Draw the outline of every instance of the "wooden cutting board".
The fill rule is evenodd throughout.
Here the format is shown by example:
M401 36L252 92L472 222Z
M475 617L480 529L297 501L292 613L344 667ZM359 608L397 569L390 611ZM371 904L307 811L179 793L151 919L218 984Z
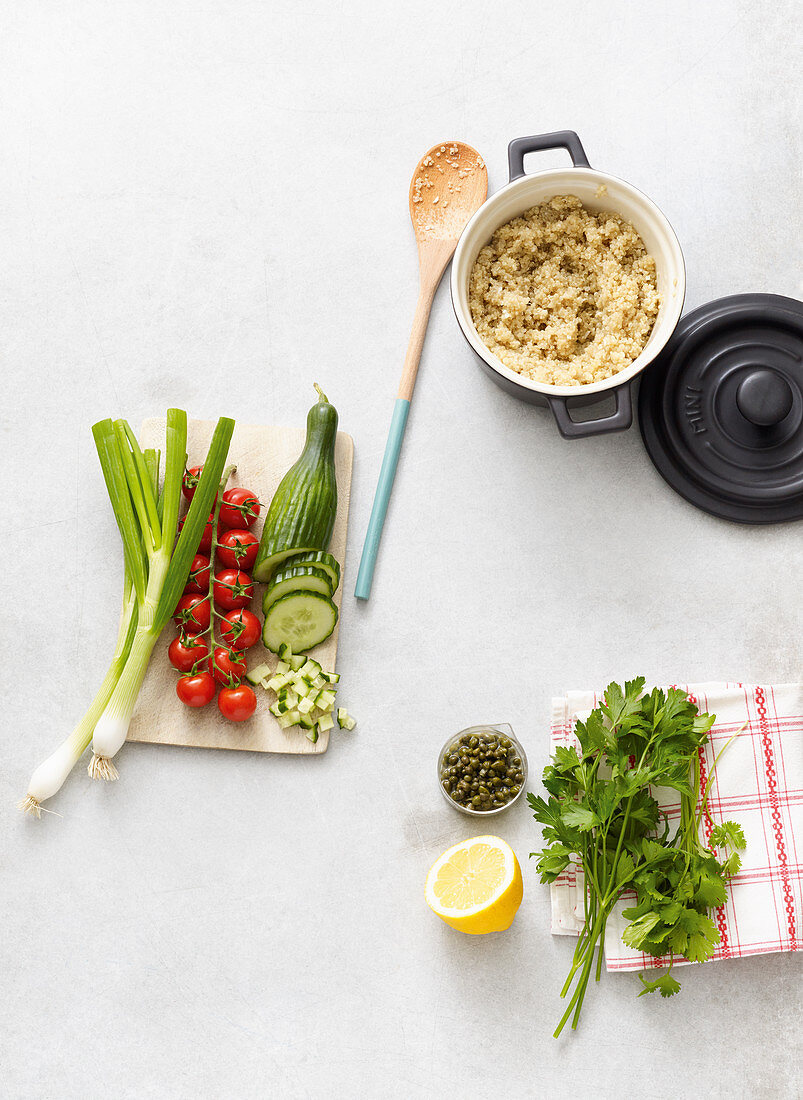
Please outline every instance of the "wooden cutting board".
M198 710L182 705L175 694L176 673L168 662L167 649L176 632L170 622L156 644L129 730L128 740L198 747L315 755L327 751L329 731L322 733L314 745L300 728L282 730L268 710L274 695L257 687L257 708L253 717L244 723L231 723L223 718L214 702ZM236 424L229 451L228 462L238 465L228 487L241 485L253 491L264 506L252 530L260 535L265 511L281 479L302 452L305 429ZM338 431L335 456L339 508L329 550L341 564L341 584L333 599L339 610L342 594L354 443L350 436ZM188 466L200 464L204 460L215 426L212 421L188 421ZM153 418L143 422L140 438L141 448L152 447L164 450L165 418ZM332 635L310 653L326 670L335 670L339 622ZM265 663L275 666L277 658L259 643L247 651L249 668ZM261 616L262 585L256 585L252 609Z

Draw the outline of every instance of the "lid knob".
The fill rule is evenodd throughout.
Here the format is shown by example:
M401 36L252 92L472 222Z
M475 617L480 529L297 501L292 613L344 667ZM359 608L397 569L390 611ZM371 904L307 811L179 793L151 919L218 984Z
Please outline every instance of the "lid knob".
M789 413L793 404L793 395L791 387L783 375L774 370L766 368L756 368L739 384L736 394L736 402L742 415L753 424L760 427L771 427L781 422Z

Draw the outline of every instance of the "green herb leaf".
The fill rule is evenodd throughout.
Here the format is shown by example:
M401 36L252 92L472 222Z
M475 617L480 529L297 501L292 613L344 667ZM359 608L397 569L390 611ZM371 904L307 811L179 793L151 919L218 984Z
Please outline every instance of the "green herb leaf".
M729 847L739 851L744 850L746 843L744 833L741 825L733 821L726 821L718 824L712 829L709 840L711 845L715 847Z
M646 980L640 972L639 977L643 987L638 994L639 998L641 996L659 991L662 997L670 997L679 992L681 987L679 982L672 976L670 970L661 973L659 977L651 981Z

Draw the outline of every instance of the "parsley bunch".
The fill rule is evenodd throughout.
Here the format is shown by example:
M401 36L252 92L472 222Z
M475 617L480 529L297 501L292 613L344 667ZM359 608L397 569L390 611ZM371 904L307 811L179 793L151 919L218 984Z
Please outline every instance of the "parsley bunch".
M536 819L543 825L544 848L536 855L542 883L552 883L571 863L582 869L585 881L585 919L561 997L566 997L574 985L569 1004L556 1030L556 1038L570 1017L576 1029L597 951L595 981L601 976L605 927L612 910L624 890L635 891L636 904L622 913L630 922L622 936L626 945L656 957L667 957L671 966L651 982L642 978L641 994L657 991L669 997L681 988L670 972L675 954L699 962L709 959L721 937L707 911L724 903L726 880L738 871L744 838L740 825L729 821L712 828L711 846L731 848L731 854L723 862L699 840L700 819L707 810L707 797L713 773L701 791L698 749L705 744L716 716L700 713L681 690L644 692L644 677L620 686L612 682L606 690L603 703L574 728L580 748L559 746L542 774L548 799L527 795ZM678 829L671 837L669 822L651 793L651 787L673 788L680 797L681 811Z

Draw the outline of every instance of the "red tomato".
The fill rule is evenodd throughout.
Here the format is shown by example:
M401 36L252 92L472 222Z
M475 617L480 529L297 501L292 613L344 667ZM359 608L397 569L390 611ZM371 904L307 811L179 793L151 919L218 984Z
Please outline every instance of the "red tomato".
M256 536L250 531L242 529L231 529L219 536L219 541L217 557L221 564L227 568L240 569L250 573L256 558L259 542Z
M247 489L237 487L226 491L223 496L219 515L221 527L231 529L241 529L245 527L251 527L260 513L260 505L255 495Z
M196 554L194 558L191 566L187 583L184 589L185 593L195 592L208 593L210 578L210 562L209 558L202 554Z
M256 707L256 696L251 687L244 683L234 687L226 687L221 690L218 697L218 706L221 713L227 719L234 722L242 722L251 717Z
M247 672L247 659L242 652L234 650L230 651L223 647L217 647L208 662L209 670L217 682L224 685L233 686L240 682Z
M186 675L179 678L176 687L176 691L179 698L184 704L190 707L202 707L208 704L214 697L216 688L213 678L209 672L203 672L193 675Z
M209 626L211 617L209 599L199 594L191 593L182 596L177 605L173 618L178 628L187 634L192 635L198 634L206 630Z
M260 621L252 612L242 609L229 611L220 622L221 632L226 643L231 647L241 651L249 648L254 645L260 636Z
M212 535L213 515L210 515L202 534L199 544L196 551L205 555L209 555L211 549ZM178 527L179 535L184 527L186 519L186 515L180 519Z
M174 668L183 673L189 673L195 664L205 659L209 653L208 645L204 639L191 635L181 635L176 637L170 644L168 651L168 657L171 664Z
M182 481L182 492L187 501L191 501L193 497L199 481L203 469L202 465L186 469Z
M233 569L217 571L213 584L213 594L215 603L226 611L245 607L250 603L253 596L253 586L249 574Z

